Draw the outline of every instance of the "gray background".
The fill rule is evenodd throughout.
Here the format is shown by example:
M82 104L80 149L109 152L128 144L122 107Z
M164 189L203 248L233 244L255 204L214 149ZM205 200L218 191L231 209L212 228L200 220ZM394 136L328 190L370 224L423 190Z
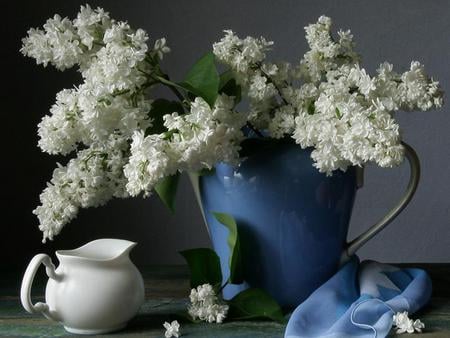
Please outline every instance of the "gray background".
M178 251L183 249L210 245L190 184L184 176L178 193L176 215L172 216L157 198L116 200L105 207L83 211L52 243L41 244L37 221L31 213L38 202L38 195L51 175L55 162L62 159L41 153L37 147L36 125L54 101L56 92L73 85L80 77L74 72L60 73L50 68L45 69L18 54L21 39L29 27L41 26L54 12L72 18L84 1L10 1L3 3L2 42L2 162L3 171L2 208L2 265L12 265L22 270L33 254L78 246L90 240L101 237L118 237L139 241L133 257L140 264L182 263ZM90 1L91 5L104 7L116 19L128 20L132 26L145 28L152 38L166 37L173 50L164 61L164 68L176 79L180 79L191 64L222 36L222 30L230 28L242 35L262 35L276 43L272 58L296 61L306 50L303 27L323 14L333 17L336 28L350 28L354 34L358 50L363 56L363 64L371 73L381 61L388 60L399 70L407 69L411 60L419 60L426 65L428 72L440 80L444 90L450 93L450 2L445 0L363 1L205 1L130 0L124 1ZM407 209L384 231L360 250L360 257L390 262L450 262L450 174L450 117L447 105L441 111L422 113L399 113L398 119L403 130L404 139L416 149L422 162L422 179L415 197ZM350 229L350 237L360 233L383 214L399 198L408 178L407 165L387 171L372 166L367 170L365 187L358 194Z

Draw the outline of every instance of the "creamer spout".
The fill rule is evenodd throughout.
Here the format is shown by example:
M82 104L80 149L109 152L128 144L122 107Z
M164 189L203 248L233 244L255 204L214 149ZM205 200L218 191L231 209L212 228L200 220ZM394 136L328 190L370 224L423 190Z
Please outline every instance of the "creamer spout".
M138 243L126 240L113 240L117 242L116 243L117 249L118 255L114 258L118 258L121 257L128 256L131 251L137 244Z
M116 260L120 258L128 256L128 255L131 250L137 243L131 241L119 239L99 239L90 242L79 248L72 250L65 250L57 251L58 258L79 259L89 261L109 261Z

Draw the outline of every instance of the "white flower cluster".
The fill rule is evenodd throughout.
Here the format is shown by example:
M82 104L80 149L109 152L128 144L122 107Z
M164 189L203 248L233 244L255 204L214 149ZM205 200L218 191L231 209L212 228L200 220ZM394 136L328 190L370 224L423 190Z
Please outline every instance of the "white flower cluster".
M111 25L111 21L108 14L100 8L93 10L88 6L82 6L76 19L72 21L67 18L62 18L57 14L52 18L48 19L43 26L44 30L31 28L28 32L28 37L23 39L22 53L35 59L37 63L46 66L50 63L60 70L73 67L75 64L84 65L89 59L91 55L97 51L99 47L97 43L101 42L104 33Z
M323 77L327 72L336 68L343 64L350 63L357 63L359 56L353 50L354 45L353 40L353 36L349 30L346 31L338 30L338 42L330 35L332 23L330 18L322 15L315 24L311 24L305 27L306 37L310 50L306 52L297 69L298 75L303 78L308 82L317 83L322 81Z
M250 101L251 108L251 114L248 119L258 128L265 128L270 117L265 113L274 106L274 101L277 91L275 86L264 73L267 72L276 72L278 68L272 64L262 64L270 47L274 42L268 41L262 37L258 39L251 37L240 39L230 30L225 30L226 35L218 42L213 45L213 51L218 60L229 65L234 74L237 81L243 88Z
M302 148L313 147L312 158L320 171L331 175L334 170L340 169L345 171L348 166L356 165L361 166L368 162L374 162L383 167L389 167L399 164L404 158L398 124L393 117L393 113L399 110L427 110L442 106L442 93L437 82L427 76L422 65L415 61L411 63L410 70L402 74L394 73L392 65L385 63L381 64L375 76L370 76L358 63L359 57L353 50L353 43L350 31L339 31L337 40L331 35L331 19L323 16L317 22L306 27L306 36L310 49L296 66L285 63L275 65L265 62L265 53L271 44L262 38L258 39L248 37L242 40L229 30L223 39L214 45L214 52L218 59L230 67L249 98L251 105L250 119L253 125L266 130L270 136L275 138L292 137Z
M170 338L174 337L176 338L180 337L180 324L178 323L179 322L175 320L170 323L166 322L165 321L163 325L166 330L165 333L165 338Z
M197 171L204 168L210 168L220 161L234 164L238 163L240 144L244 137L241 129L246 124L243 115L233 111L234 99L222 93L217 99L212 109L202 98L198 97L191 104L189 113L182 115L176 113L164 115L164 124L168 131L164 134L155 134L145 137L142 131L136 132L133 136L130 159L124 170L128 182L126 186L131 195L136 195L142 192L148 195L157 182L164 177L174 174L178 171Z
M316 24L306 26L306 36L310 49L297 64L266 62L266 54L274 43L263 38L240 38L230 31L212 47L217 59L229 66L250 102L250 112L243 114L235 111L235 98L221 93L211 107L201 96L189 101L181 99L180 111L151 115L153 102L149 97L149 91L154 85L171 83L158 64L170 50L164 38L155 41L152 49L148 47L148 35L141 29L134 30L125 22L114 21L102 8L93 9L86 4L73 21L56 15L45 23L42 29L30 29L23 41L22 53L35 59L38 64L50 64L61 70L76 66L84 80L79 86L59 92L49 114L43 118L38 127L40 149L50 154L74 155L65 166L58 165L40 198L42 204L35 209L45 240L59 233L62 227L76 216L78 209L101 205L114 197L148 195L160 180L181 171L195 171L212 167L218 162L239 163L240 142L244 139L243 127L258 128L264 134L274 138L292 137L302 148L312 147L313 164L321 171L329 174L338 169L344 170L349 166L374 162L385 168L402 162L403 152L398 126L392 115L397 110L429 110L442 105L442 93L437 82L428 77L420 63L412 61L410 70L402 74L395 73L391 64L383 63L373 77L359 66L359 57L353 50L352 33L340 31L336 40L331 36L331 19L321 16ZM217 304L216 309L225 309ZM218 314L215 321L221 320Z
M418 319L414 321L408 317L408 312L404 311L406 312L399 312L393 315L393 325L395 330L396 328L396 332L397 334L408 333L410 334L418 331L420 334L425 327L424 323L423 323Z
M146 43L148 38L146 33L140 29L133 31L127 23L114 21L101 9L93 10L88 6L82 6L77 18L72 21L66 18L62 19L57 15L46 23L43 30L31 29L27 38L23 39L22 53L36 59L37 63L50 64L61 70L77 65L85 82L73 89L66 89L57 94L56 102L50 111L50 115L44 117L38 127L39 145L42 150L48 153L65 155L75 151L77 156L70 160L66 166L59 165L55 170L51 181L41 195L41 205L34 210L39 219L45 240L59 233L62 227L77 215L78 209L101 205L113 197L127 197L126 184L123 168L128 161L129 151L129 141L136 130L146 130L151 126L152 118L149 114L152 101L146 97L146 90L152 85L151 74L164 54L169 51L164 39L157 40L153 50L149 50Z
M222 323L226 317L229 309L228 305L220 304L211 284L203 284L191 290L190 297L190 301L191 303L188 309L188 312L194 320L198 318L202 321L205 321L211 323Z
M40 222L39 228L43 232L44 240L58 234L63 226L75 218L80 208L94 207L104 204L113 197L126 197L127 193L125 189L126 180L123 174L123 167L128 159L126 155L128 146L125 140L113 137L108 141L108 146L92 147L78 152L77 157L70 160L66 166L59 165L54 171L51 180L40 196L41 204L34 211Z

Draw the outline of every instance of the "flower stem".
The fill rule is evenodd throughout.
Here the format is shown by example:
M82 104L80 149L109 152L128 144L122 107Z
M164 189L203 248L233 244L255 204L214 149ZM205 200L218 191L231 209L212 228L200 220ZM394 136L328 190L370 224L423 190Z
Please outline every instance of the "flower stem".
M156 80L165 85L176 95L179 100L183 102L187 100L186 99L177 88L179 88L183 89L183 87L171 81L170 80L167 75L160 76L155 74L151 74L151 77Z
M223 290L229 283L228 279L221 287L218 291L217 294L219 295Z
M247 122L246 125L249 129L253 131L258 137L264 138L264 135L256 128L249 122Z
M266 77L270 84L271 83L272 83L274 87L277 91L284 104L286 105L288 104L287 100L283 97L281 90L268 74L265 72L264 71L260 65L259 68L262 74Z

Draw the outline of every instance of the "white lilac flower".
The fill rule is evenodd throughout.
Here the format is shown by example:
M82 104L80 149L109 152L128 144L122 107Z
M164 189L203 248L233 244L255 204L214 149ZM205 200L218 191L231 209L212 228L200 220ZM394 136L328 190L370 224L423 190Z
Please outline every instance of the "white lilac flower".
M260 74L256 73L250 80L250 83L248 91L248 95L251 99L260 101L269 99L277 94L276 89L272 83L268 83L268 79Z
M271 82L279 86L283 86L286 82L290 80L291 64L287 62L280 62L274 63L266 62L261 65L261 73L270 78Z
M21 52L25 55L35 58L37 63L45 66L49 63L55 66L57 69L62 70L78 65L83 69L88 67L93 55L97 52L102 42L105 31L110 28L113 21L109 17L109 15L100 8L93 10L87 5L81 7L76 19L72 21L67 18L62 18L58 15L56 15L45 23L42 29L30 29L27 37L22 40L23 44Z
M67 18L61 18L58 14L47 20L43 27L45 30L35 29L28 30L28 37L22 40L23 45L21 52L25 55L36 59L37 64L43 64L45 67L49 63L53 64L57 69L62 70L69 68L80 62L84 50L81 48L79 38L71 21Z
M298 63L292 65L286 62L267 62L266 55L274 43L262 37L241 39L231 31L225 31L225 36L212 46L216 58L230 68L245 97L249 100L248 111L242 114L235 111L235 98L220 94L212 107L200 96L192 100L186 113L168 112L163 117L164 132L155 133L152 124L162 116L150 116L152 101L147 93L155 83L155 74L160 75L159 62L169 50L164 37L155 41L153 48L148 48L148 35L141 29L134 30L125 22L116 22L101 8L93 9L87 5L82 7L74 21L56 15L45 23L42 29L31 29L23 40L22 53L35 59L38 64L51 64L61 71L77 65L84 82L72 89L63 90L57 94L56 102L38 126L39 147L48 154L75 155L66 165L55 169L52 179L41 195L41 205L33 212L38 216L44 240L58 234L63 226L76 216L79 209L103 204L113 197L148 195L160 180L175 173L213 167L218 161L238 165L240 144L244 137L242 127L249 123L274 138L291 137L302 148L313 147L311 155L316 169L329 175L336 171L373 162L385 168L400 164L404 157L399 128L392 115L399 110L428 110L441 107L443 94L438 83L427 76L420 62L412 62L409 70L401 74L394 71L390 63L382 63L373 77L359 65L359 57L354 50L353 36L350 31L338 31L337 36L332 36L330 18L323 16L315 23L305 27L307 41L310 49ZM220 322L225 312L219 303L198 308L197 317Z
M194 171L213 167L216 163L221 161L233 164L237 164L239 160L240 143L244 136L241 130L246 121L243 115L233 111L234 99L223 94L217 98L213 109L202 98L198 97L191 104L190 112L183 115L176 113L164 115L164 124L168 132L160 135L154 134L145 137L143 132L136 132L133 136L130 159L123 171L128 180L127 187L129 193L134 196L142 192L147 196L158 181L167 176L172 175L178 171Z
M261 71L262 64L266 57L266 53L274 43L271 41L267 41L264 37L259 38L247 37L245 39L241 39L230 30L225 30L225 36L218 42L214 43L213 47L213 51L218 60L228 65L234 73L236 79L247 93L249 90L250 82L257 80L256 81L259 88L264 85L265 81L263 83L254 76L262 76ZM272 68L270 66L266 65L266 67Z
M124 173L128 181L126 185L127 191L133 196L137 196L141 191L148 195L155 185L163 178L176 172L176 161L175 156L171 156L170 144L165 139L163 135L150 135L145 137L143 131L136 131L132 138L131 153L129 161L124 168Z
M239 157L240 143L244 137L241 128L246 124L245 116L239 113L233 111L234 105L234 99L222 93L217 99L212 109L203 99L198 97L192 102L190 112L181 117L183 125L176 131L172 129L168 126L169 132L173 131L171 141L170 139L171 147L178 155L178 166L180 170L195 171L205 168L210 168L220 161L231 164L235 164L239 163Z
M190 304L188 308L188 312L194 320L197 319L211 323L222 323L226 316L228 312L229 305L221 304L213 288L210 284L203 284L191 290L190 297Z
M58 165L48 186L41 194L41 204L33 211L38 217L45 240L59 233L62 227L75 217L80 208L95 207L103 204L113 197L128 197L124 167L129 161L129 144L135 131L145 131L151 126L152 118L149 114L152 101L144 93L149 87L147 81L153 66L144 61L147 53L169 52L162 42L157 43L158 51L148 50L147 43L148 36L142 29L134 30L126 23L113 21L100 7L94 10L87 5L82 7L74 21L56 15L47 21L42 29L31 29L23 42L22 53L36 59L37 63L45 66L50 63L61 70L77 65L85 81L76 88L63 90L57 94L56 102L50 110L50 114L44 117L38 127L39 143L40 148L47 153L64 155L75 152L75 157L68 161L66 166Z
M425 324L424 323L419 320L421 319L417 319L413 322L413 326L415 330L416 331L420 333L421 333L424 328L425 328Z
M285 135L289 135L293 133L295 129L295 120L296 112L294 108L290 105L286 105L276 109L273 118L269 122L268 126L268 130L271 136L275 138L281 138L285 136Z
M315 162L315 166L322 172L330 174L337 169L345 170L349 165L362 165L372 160L383 167L387 167L399 164L403 158L403 150L400 144L400 136L398 127L389 112L375 105L370 101L363 98L375 89L372 79L357 66L342 66L337 69L327 73L327 81L320 84L318 92L320 93L314 103L314 113L305 110L304 106L298 107L299 113L295 120L296 125L293 137L302 148L313 147L312 157Z
M413 61L410 66L410 70L401 75L401 82L398 87L400 97L402 101L402 109L413 110L417 109L422 110L428 110L434 107L438 107L442 106L442 94L436 81L429 79L424 70L423 65L416 61Z
M310 50L306 52L299 66L299 76L306 80L314 83L321 81L323 76L327 72L336 68L343 64L352 64L357 62L359 57L353 50L354 45L350 31L345 32L341 31L338 33L339 39L336 43L331 34L331 27L332 23L331 19L325 16L321 16L315 24L311 24L305 27L306 37Z
M144 130L151 125L151 120L148 115L151 105L151 101L146 99L141 95L135 95L132 103L127 95L105 95L98 97L85 84L76 89L64 90L57 94L57 101L50 110L51 114L44 117L38 127L39 145L42 150L50 154L67 154L76 149L80 143L86 146L107 142L111 134L120 135L124 138L131 138L135 130L140 129Z
M160 39L156 40L154 45L153 50L160 60L162 60L164 55L170 52L170 48L167 46L165 37Z
M146 83L147 79L143 71L149 71L147 66L144 62L145 56L148 49L146 42L148 37L144 31L140 29L136 31L131 30L129 25L123 22L119 22L113 24L110 28L106 30L103 39L104 46L96 53L96 58L92 61L91 65L82 72L86 84L98 93L97 95L106 93L112 94L118 91L127 91L135 92Z
M38 217L40 223L39 227L44 236L44 240L51 239L60 232L63 226L75 218L80 208L94 207L102 205L113 197L128 197L125 187L126 182L122 169L128 159L126 155L127 140L116 139L113 135L106 146L97 147L93 146L87 149L78 152L77 157L70 160L66 166L59 165L54 171L51 180L40 196L41 205L32 212Z
M165 338L170 338L174 337L176 338L180 337L180 323L179 325L178 321L175 320L170 323L166 322L163 325L166 330L165 333Z
M410 334L416 332L416 331L420 333L425 327L425 325L418 319L414 321L408 317L408 312L404 311L406 312L398 312L393 315L393 326L396 331L397 334L408 333Z
M64 89L56 95L56 102L50 110L51 114L44 117L38 126L38 134L40 138L38 144L42 151L52 154L60 154L64 155L71 152L76 149L77 143L81 141L83 131L83 127L79 122L78 98L75 90Z
M213 47L213 51L218 60L229 66L233 72L237 82L241 85L244 92L248 97L250 101L249 121L259 129L266 129L270 119L269 112L274 106L277 91L272 81L285 81L288 70L285 63L278 66L268 63L264 63L266 52L273 46L273 41L267 41L264 37L258 38L248 37L241 39L230 30L225 30L225 36L218 42L214 43ZM270 79L269 74L275 79Z
M227 64L229 64L234 71L242 76L241 80L245 81L245 74L251 70L255 65L262 62L265 58L265 54L274 43L271 41L267 41L264 37L258 38L248 37L244 39L241 39L230 30L225 30L225 36L218 42L214 43L213 47L213 51L216 57L221 61Z
M88 5L84 6L81 6L80 11L77 16L73 21L73 26L75 27L81 43L86 46L89 51L94 47L94 43L100 44L103 39L104 32L111 27L111 20L109 16L109 13L105 12L102 8L98 8L94 10Z
M136 130L144 130L151 125L151 120L148 113L151 107L151 101L147 99L141 94L134 95L132 100L129 95L104 95L99 97L87 86L83 86L79 88L78 106L80 111L79 119L85 130L83 142L86 144L90 144L94 142L102 142L106 139L113 133L119 134L123 137L130 138Z

